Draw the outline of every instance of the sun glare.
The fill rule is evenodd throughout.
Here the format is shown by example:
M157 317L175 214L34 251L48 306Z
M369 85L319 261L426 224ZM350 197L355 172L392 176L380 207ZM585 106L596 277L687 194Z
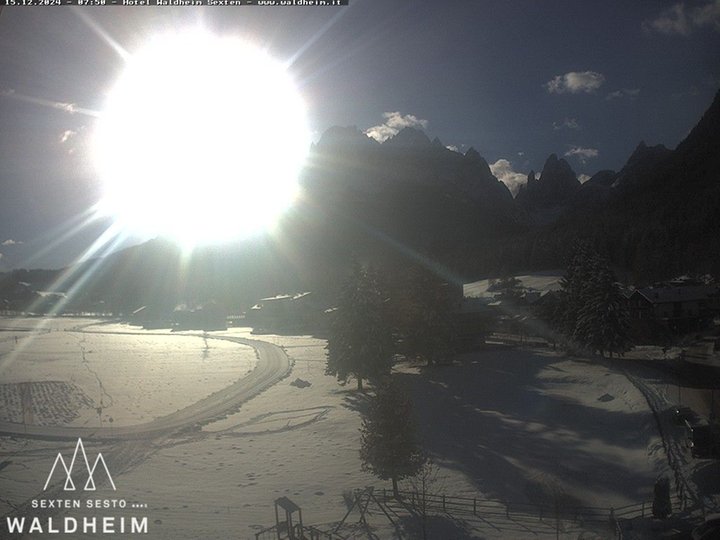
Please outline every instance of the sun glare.
M224 38L201 32L159 35L127 60L125 69L111 91L96 127L93 155L105 189L99 208L102 213L112 215L124 229L137 234L169 236L185 245L223 241L248 236L272 226L279 216L293 201L297 192L297 178L310 144L302 99L283 66L258 49L236 38Z

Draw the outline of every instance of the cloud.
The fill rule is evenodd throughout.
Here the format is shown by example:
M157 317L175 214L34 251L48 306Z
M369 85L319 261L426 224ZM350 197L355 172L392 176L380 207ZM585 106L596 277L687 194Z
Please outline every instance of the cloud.
M691 13L691 17L694 24L699 27L710 26L716 31L720 31L720 0L715 0L714 2L710 2L703 6L695 8Z
M409 127L426 129L428 124L427 120L421 119L412 114L403 115L397 112L387 112L383 113L384 123L371 127L364 131L365 134L379 142L383 142L395 135L404 128Z
M460 150L458 146L452 145L447 145L446 147L447 149L457 153L460 153Z
M520 187L526 183L528 175L514 170L510 161L506 159L499 159L494 163L489 165L492 172L496 177L508 187L513 195L517 194Z
M78 132L71 130L66 130L61 134L60 139L60 143L63 144L67 142L73 137L78 134L76 133Z
M567 129L571 129L575 130L580 129L580 125L575 118L566 118L559 122L553 122L553 130L560 130L565 128Z
M1 245L4 246L9 246L22 244L22 242L11 239L6 239L8 240L3 241Z
M678 3L663 11L656 18L643 21L642 29L647 32L655 32L667 35L675 35L688 36L695 30L701 28L708 27L720 32L720 0L713 0L702 5L688 8L685 2Z
M585 174L581 174L577 177L581 184L583 184L588 181L591 177L590 175Z
M85 155L89 154L90 134L86 125L82 125L75 129L68 129L60 133L58 140L59 144L65 147L67 154L72 155L74 154Z
M598 89L605 81L605 77L600 73L592 71L585 71L583 72L569 72L563 75L558 75L544 85L548 92L560 94L567 93L575 94L583 92L586 93L591 93Z
M608 94L605 99L609 101L610 100L622 98L624 97L633 98L637 97L640 93L640 89L635 88L633 89L623 89L617 90Z
M67 112L70 114L74 114L79 111L78 106L73 103L57 102L53 104L54 108Z
M682 35L687 35L691 32L684 4L679 3L664 11L657 17L651 20L647 20L642 23L642 28L647 32L655 31L667 35L677 34Z
M576 146L572 146L564 155L566 157L577 157L582 164L586 163L590 159L598 157L599 153L598 149L590 148L585 148Z

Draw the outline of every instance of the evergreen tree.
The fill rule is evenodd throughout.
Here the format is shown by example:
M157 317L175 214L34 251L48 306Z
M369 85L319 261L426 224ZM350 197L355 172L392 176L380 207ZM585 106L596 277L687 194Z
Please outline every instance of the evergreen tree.
M393 322L399 338L398 352L409 358L420 358L430 364L448 363L456 351L457 331L454 324L450 286L428 271L421 268L415 268L398 275L401 281L393 286L393 296L391 304Z
M554 314L553 321L559 331L569 336L573 336L580 309L582 308L585 291L590 279L593 253L589 245L585 243L577 243L572 257L567 267L566 273L560 283L561 287L559 294L560 301Z
M523 290L522 289L522 282L517 278L513 276L505 276L491 286L488 290L498 293L497 296L501 299L513 303L517 303L520 301Z
M377 379L389 374L394 350L392 330L387 315L386 297L381 291L376 273L372 270L356 265L352 275L343 288L330 327L328 336L326 374L335 376L344 384L351 377L357 378L358 390L363 391L362 379Z
M390 382L378 388L376 396L371 400L369 408L362 422L361 431L361 445L360 454L363 470L369 471L384 480L392 480L394 496L398 497L398 481L419 474L426 460L416 440L415 426L412 417L412 406L409 398L396 383Z
M594 260L590 281L583 292L582 306L578 309L574 337L581 343L593 350L598 350L603 357L605 352L621 354L627 350L628 344L629 320L620 288L612 272L605 261L599 257Z
M578 244L568 267L567 272L561 283L560 298L552 320L558 329L584 347L597 351L604 357L604 352L620 354L627 350L629 343L629 320L620 287L606 260L592 250L588 244Z

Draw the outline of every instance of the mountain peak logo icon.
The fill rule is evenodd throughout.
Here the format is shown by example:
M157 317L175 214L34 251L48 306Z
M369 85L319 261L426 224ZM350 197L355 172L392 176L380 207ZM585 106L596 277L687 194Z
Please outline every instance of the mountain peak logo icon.
M43 490L46 490L59 463L65 472L66 476L64 487L64 491L75 491L76 488L72 478L72 474L80 453L83 461L86 468L88 476L84 486L84 491L95 491L96 487L94 477L98 464L101 464L114 491L117 490L106 463L101 453L99 452L91 468L81 437L78 439L69 466L59 451L53 465L48 476Z

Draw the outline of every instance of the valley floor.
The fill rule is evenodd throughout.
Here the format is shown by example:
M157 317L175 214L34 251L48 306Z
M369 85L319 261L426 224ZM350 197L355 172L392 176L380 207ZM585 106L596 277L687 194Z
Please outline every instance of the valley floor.
M496 348L465 355L453 366L428 369L406 364L397 366L397 376L413 394L418 428L424 447L439 470L428 491L525 505L619 507L651 500L655 477L668 471L668 458L647 400L621 371L588 360L564 357L549 351ZM281 346L293 363L290 375L226 415L208 420L199 428L178 430L152 439L85 443L89 454L103 453L118 490L113 492L101 485L92 497L118 498L141 505L132 512L148 517L149 539L254 538L255 533L274 522L273 500L285 495L301 507L305 524L339 521L346 512L350 491L372 485L379 489L389 486L362 470L358 452L361 415L367 397L325 375L325 341L307 336L251 336L247 328L208 335L263 340ZM55 393L71 388L97 402L98 380L113 398L113 420L127 424L157 417L242 378L257 362L249 348L187 332L154 337L124 325L81 324L76 320L59 319L47 322L42 332L27 333L16 343L7 320L0 321L0 380L6 396L19 391L16 385L56 381ZM17 436L0 438L1 513L17 515L28 501L46 496L41 490L57 453L71 457L75 443L32 440ZM493 524L465 524L457 538L517 538L520 529L535 537L555 537L555 527L538 521L517 526L506 520ZM69 425L98 421L97 410L77 399L65 407L79 412L75 418L48 415L46 421ZM0 400L0 414L10 419L22 416L22 401ZM380 539L394 534L385 517L375 511L372 522ZM141 359L121 374L117 366L126 362L125 350ZM95 355L91 367L97 377L81 377L88 355ZM578 529L563 525L563 537L576 538ZM144 364L149 378L128 376ZM108 510L84 510L85 515L105 515ZM62 510L57 517L74 515L75 510ZM358 522L358 514L351 514L347 523Z

